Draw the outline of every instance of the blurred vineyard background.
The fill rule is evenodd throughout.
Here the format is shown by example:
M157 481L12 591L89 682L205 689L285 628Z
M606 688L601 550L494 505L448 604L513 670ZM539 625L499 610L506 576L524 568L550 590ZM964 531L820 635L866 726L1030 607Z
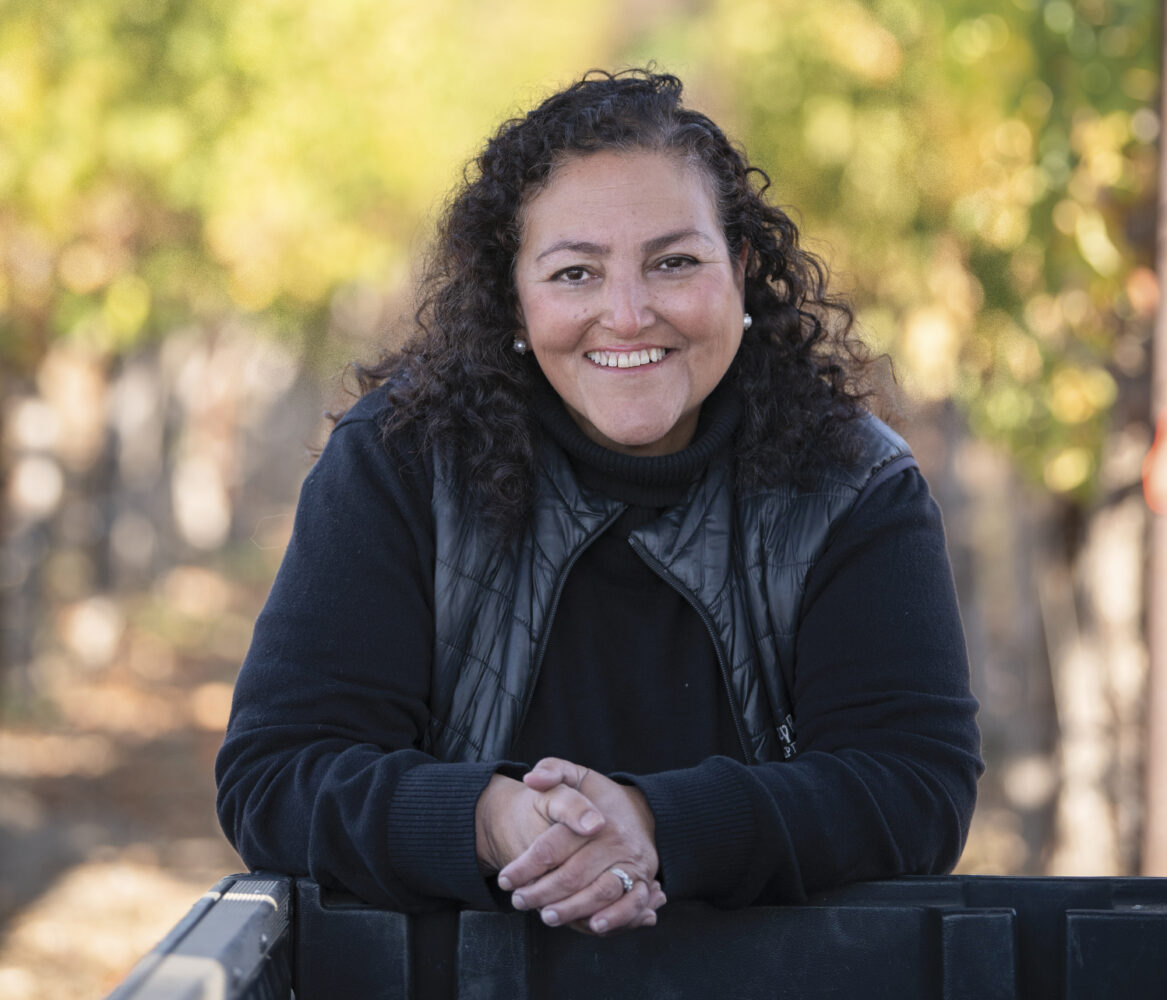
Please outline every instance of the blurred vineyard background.
M296 490L326 432L323 410L342 403L344 362L369 357L408 325L411 268L436 208L488 131L587 68L656 63L686 80L690 99L741 139L856 305L863 334L896 361L898 418L944 507L974 670L989 770L962 871L989 873L1122 874L1164 865L1167 845L1148 842L1148 556L1154 523L1140 481L1153 436L1152 342L1161 289L1155 266L1162 26L1157 0L591 0L428 0L252 0L0 0L0 617L0 995L17 1000L102 995L215 878L240 866L216 829L210 768L225 722L233 679L288 534Z

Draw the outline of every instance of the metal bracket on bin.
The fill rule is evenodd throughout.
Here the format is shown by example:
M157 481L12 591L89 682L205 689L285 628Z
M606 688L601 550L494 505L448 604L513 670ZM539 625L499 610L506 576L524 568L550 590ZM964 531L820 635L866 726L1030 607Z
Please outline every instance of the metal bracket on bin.
M107 1000L287 1000L290 979L292 878L284 876L259 874L226 877L196 902L190 911L154 949L141 960Z

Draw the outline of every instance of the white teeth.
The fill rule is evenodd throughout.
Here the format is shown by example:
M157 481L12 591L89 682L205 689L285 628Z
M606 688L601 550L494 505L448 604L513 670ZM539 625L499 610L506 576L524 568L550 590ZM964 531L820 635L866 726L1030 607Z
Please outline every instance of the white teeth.
M663 360L668 352L665 348L654 347L637 351L597 351L587 352L585 356L597 366L613 368L627 368L638 367Z

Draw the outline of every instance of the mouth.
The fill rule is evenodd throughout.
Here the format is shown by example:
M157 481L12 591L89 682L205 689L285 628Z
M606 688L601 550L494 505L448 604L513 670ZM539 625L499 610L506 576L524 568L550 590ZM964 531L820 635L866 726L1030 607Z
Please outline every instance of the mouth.
M647 349L624 351L615 351L605 350L585 352L585 357L597 367L616 368L634 368L658 363L663 360L670 351L664 348L653 347Z

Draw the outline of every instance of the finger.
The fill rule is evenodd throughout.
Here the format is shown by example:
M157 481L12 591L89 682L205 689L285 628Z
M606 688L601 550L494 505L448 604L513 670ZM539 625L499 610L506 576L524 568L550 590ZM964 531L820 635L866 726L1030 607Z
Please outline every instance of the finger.
M588 773L588 769L561 758L547 757L537 762L533 769L523 776L524 783L533 788L545 791L557 785L561 784L574 788L578 788Z
M600 932L593 930L589 920L577 920L568 925L574 930L590 936L604 937L613 934L642 928L655 926L659 920L655 911L647 908L641 916L626 924L622 927L613 927L606 931Z
M658 882L654 881L647 884L648 904L642 907L639 913L620 926L618 922L622 916L618 908L613 914L602 911L586 921L581 920L573 923L572 927L585 933L597 935L602 935L621 930L629 930L654 926L658 923L657 911L667 900Z
M541 909L584 890L590 884L614 866L620 867L635 880L654 881L657 865L656 853L637 850L640 842L634 838L631 842L606 835L585 841L566 858L562 847L554 855L542 853L542 845L532 844L531 856L517 858L503 871L529 909ZM545 837L557 828L553 827L539 837Z
M562 824L581 836L588 837L600 831L606 822L604 816L587 797L573 788L559 785L544 794L536 808L540 809L549 822Z
M568 861L587 840L563 824L555 823L542 833L517 857L499 872L498 881L500 888L509 891L530 885ZM525 909L527 905L521 897L514 901L516 908Z
M658 882L654 881L648 885L649 902L638 917L633 918L622 929L627 930L655 926L658 921L657 911L667 900ZM572 929L591 936L601 936L621 929L610 925L606 931L599 931L593 928L591 919L574 921L569 925ZM610 918L594 914L597 928L608 922Z
M667 901L667 897L660 886L659 882L654 881L649 885L650 901L650 905L653 911L659 910Z
M656 922L655 910L651 905L651 891L648 885L642 881L638 881L632 890L624 894L609 906L594 913L588 920L589 929L598 934L607 934L615 931L651 925Z
M638 920L628 925L626 929L635 929L655 926L658 921L657 910L648 908Z
M514 888L512 903L518 909L539 910L571 897L587 889L608 866L604 860L608 853L582 859L579 851L569 852L562 843L570 832L563 827L553 827L542 835L548 842L545 854L541 845L532 844L532 848L501 873Z
M509 880L515 887L515 895L520 898L515 907L541 910L584 891L613 865L620 865L635 878L643 877L641 872L619 860L610 847L599 850L595 849L595 842L590 842L558 864L541 864L542 859L531 857L529 867L526 859L519 857L513 864L522 866L506 873ZM614 886L619 886L619 880L612 877L606 880L611 896L615 898ZM540 868L544 869L529 879L520 882L522 875Z
M542 908L539 915L546 925L555 926L587 919L589 928L595 933L603 933L624 927L631 921L639 918L649 902L649 889L643 881L637 881L631 890L625 893L621 879L606 871L580 892Z

